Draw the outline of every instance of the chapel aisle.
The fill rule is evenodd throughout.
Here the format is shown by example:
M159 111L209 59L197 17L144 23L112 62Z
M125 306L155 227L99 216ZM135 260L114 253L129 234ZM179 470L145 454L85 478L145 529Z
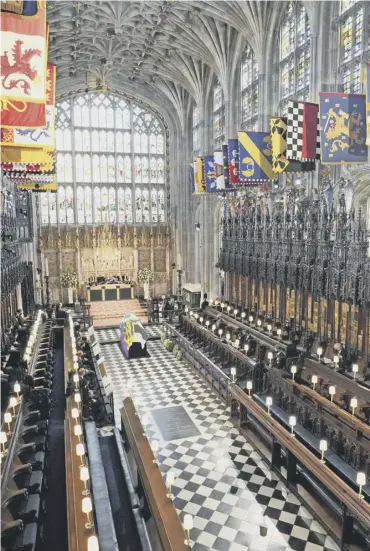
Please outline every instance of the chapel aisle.
M193 551L339 551L339 547L307 510L267 466L255 450L230 422L227 408L195 372L164 349L160 341L148 342L149 358L128 360L124 359L117 344L102 345L106 366L112 381L114 392L116 425L120 426L120 409L123 398L127 395L126 382L129 377L134 380L133 394L141 416L146 412L150 418L146 430L149 440L157 439L160 444L158 460L162 474L171 469L176 476L173 488L174 502L181 519L186 512L194 516L194 528L190 535L194 542ZM184 423L174 427L165 422L167 414L178 414ZM259 528L265 515L268 528L267 537L261 537ZM184 431L190 435L184 438Z

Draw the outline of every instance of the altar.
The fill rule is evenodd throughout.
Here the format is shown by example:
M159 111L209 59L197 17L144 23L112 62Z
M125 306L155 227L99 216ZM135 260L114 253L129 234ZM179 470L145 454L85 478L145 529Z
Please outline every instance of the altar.
M94 285L87 288L87 298L88 302L105 301L130 300L134 298L134 290L133 285L129 284L119 283L121 284L115 283L116 284Z

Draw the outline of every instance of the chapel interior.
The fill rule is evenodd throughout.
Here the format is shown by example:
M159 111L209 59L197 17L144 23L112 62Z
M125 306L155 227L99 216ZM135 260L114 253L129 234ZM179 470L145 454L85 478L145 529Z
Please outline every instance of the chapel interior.
M369 551L370 547L370 2L362 0L281 1L263 0L44 1L1 1L1 193L1 551Z

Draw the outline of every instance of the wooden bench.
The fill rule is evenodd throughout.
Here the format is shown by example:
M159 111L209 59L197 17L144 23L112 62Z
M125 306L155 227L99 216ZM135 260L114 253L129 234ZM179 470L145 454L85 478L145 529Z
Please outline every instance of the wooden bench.
M67 515L68 537L68 545L70 550L77 551L86 551L88 547L88 538L96 534L95 524L90 530L85 528L87 517L82 511L82 504L84 484L80 479L80 472L81 460L76 454L76 447L78 440L74 433L74 426L76 423L72 416L72 409L76 407L73 395L66 398L66 408L64 428L65 432L65 458L66 474ZM73 363L72 348L69 325L67 323L64 328L64 351L65 381L67 386L69 372L73 371ZM83 425L81 416L79 424ZM94 497L90 495L91 499Z
M161 542L164 551L184 551L188 548L185 543L186 537L185 532L174 505L171 500L167 497L168 491L162 475L158 467L154 462L154 456L149 443L144 433L144 429L136 412L135 407L131 398L127 397L123 402L123 406L120 411L126 436L134 457L140 478Z

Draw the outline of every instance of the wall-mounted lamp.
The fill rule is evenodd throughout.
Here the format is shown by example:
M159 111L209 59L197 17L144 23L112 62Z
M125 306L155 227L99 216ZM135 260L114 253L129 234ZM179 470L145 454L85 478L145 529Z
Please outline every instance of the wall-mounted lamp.
M197 223L196 226L196 231L198 231L199 232L201 228L200 225L200 223Z

